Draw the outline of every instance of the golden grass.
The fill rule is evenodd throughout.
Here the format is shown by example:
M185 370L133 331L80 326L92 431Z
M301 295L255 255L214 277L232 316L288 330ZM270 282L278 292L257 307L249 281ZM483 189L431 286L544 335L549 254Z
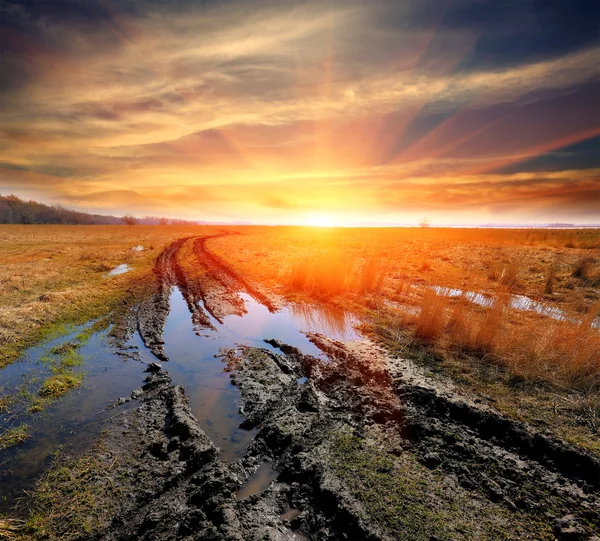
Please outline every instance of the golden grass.
M374 229L256 228L239 228L245 234L211 240L209 246L247 277L294 299L303 296L329 300L352 309L368 308L377 310L387 299L421 311L418 316L406 314L398 319L420 340L451 352L474 355L503 365L518 375L564 385L595 384L600 377L598 330L578 321L595 318L594 304L600 301L596 281L600 275L599 259L596 255L600 246L600 230L584 230ZM567 320L561 322L533 312L520 312L508 306L511 294L525 296L563 311ZM435 294L431 286L447 287L485 294L496 299L491 308L478 307L466 298L450 300Z
M499 367L513 377L549 384L564 396L574 392L596 397L600 388L599 331L589 324L598 313L600 274L600 230L591 230L366 229L238 227L241 234L210 239L208 247L245 277L294 301L320 299L346 310L365 311L375 318L382 311L395 313L385 319L385 332L399 340L415 341L442 357L457 361L449 367L463 367L460 359L476 359L481 368ZM134 302L155 279L152 270L157 253L173 241L184 236L217 232L211 227L93 226L1 226L0 231L0 255L4 264L0 269L0 367L15 359L26 348L65 323L82 323ZM509 295L523 295L563 311L567 320L560 322L534 312L520 312L508 306ZM447 299L435 294L435 285L484 294L497 300L488 308L473 304L467 297ZM126 262L135 270L122 276L105 279L106 271ZM192 252L182 255L182 266L191 273L197 265ZM138 244L150 249L141 253L130 250ZM509 408L513 395L504 402Z
M509 313L507 293L496 296L492 306L488 308L479 307L462 298L454 302L452 307L446 308L444 299L432 293L426 293L421 306L421 312L415 319L415 334L429 344L434 345L439 349L486 357L488 362L502 363L512 373L528 379L551 381L562 386L600 386L600 332L592 327L593 315L600 312L600 308L592 310L587 318L578 323L528 316L516 318L517 323L510 320L516 316Z
M64 323L82 323L105 315L133 297L142 288L153 281L152 269L157 253L177 238L209 230L211 228L188 226L29 226L1 225L0 230L0 332L0 367L14 361L24 349L53 332L53 326ZM125 262L134 268L130 273L105 279L107 271ZM144 246L146 251L138 252L131 250L135 246Z

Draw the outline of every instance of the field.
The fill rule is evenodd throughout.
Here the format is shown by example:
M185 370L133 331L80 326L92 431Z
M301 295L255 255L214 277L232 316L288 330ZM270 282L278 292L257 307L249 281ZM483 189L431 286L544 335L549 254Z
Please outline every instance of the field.
M199 227L105 226L28 226L10 225L0 227L0 255L2 262L0 269L0 367L13 362L24 349L60 328L61 324L75 324L105 316L133 295L135 291L152 280L151 273L156 255L177 238L201 231ZM132 272L106 279L107 272L121 264L130 264ZM143 247L144 251L134 251L137 246Z
M516 375L547 380L564 385L595 386L600 375L597 334L590 324L600 313L600 234L596 231L569 231L408 229L317 229L309 230L274 228L255 230L241 236L216 238L212 246L240 272L289 298L304 296L354 309L369 309L392 326L391 317L398 316L398 325L408 324L416 337L448 353L452 349L484 356L505 366Z
M0 414L10 421L0 435L0 452L38 441L14 411L27 410L28 420L55 406L87 382L85 345L102 331L119 338L139 333L144 349L164 367L136 394L140 409L124 411L95 446L103 448L102 456L63 457L38 481L23 522L0 522L0 533L19 540L23 526L32 538L71 538L103 529L116 512L120 517L107 535L134 535L136 528L162 539L162 530L135 522L153 507L179 506L181 494L205 482L214 489L219 508L232 510L224 519L201 503L204 523L222 524L224 540L238 513L242 530L258 535L260 525L288 512L280 499L286 494L288 508L307 510L284 524L315 539L341 527L338 518L313 503L322 490L372 539L447 537L505 539L514 527L523 538L555 539L574 525L557 526L538 516L540 508L550 508L553 519L573 514L588 517L581 527L588 533L600 524L600 518L581 511L593 502L564 496L566 488L548 472L596 491L594 477L600 455L600 230L368 229L269 227L118 226L1 226L0 231L0 368L13 364L29 347L57 339L39 360L47 374L30 394L0 387ZM227 363L225 374L237 388L246 428L258 431L240 463L230 470L214 449L165 370L177 375L172 336L177 336L179 350L195 358L198 337L217 336L221 327L241 315L254 341L244 344L237 339L217 354ZM313 314L319 309L333 330L352 316L365 340L346 344L318 332L307 332L308 341L331 360L326 365L286 343L270 340L277 355L264 349L262 326L282 312ZM236 502L227 488L251 477L266 460L282 474L263 495ZM178 291L194 335L171 335L168 313L178 315L171 291ZM133 508L115 495L136 491L166 495ZM112 346L123 359L141 360L123 340ZM293 496L289 484L315 475L312 481ZM178 471L192 466L188 455L194 457L194 470L177 486ZM512 453L524 460L524 473L512 472ZM180 424L161 433L162 415ZM137 487L128 476L132 469L141 471ZM111 270L128 264L128 273L110 276ZM119 422L132 427L127 437L121 435ZM161 471L164 487L148 471ZM71 334L75 326L92 321L92 325ZM185 387L192 397L196 391L191 379ZM460 519L457 508L474 508Z
M566 438L581 442L599 452L597 433L600 426L600 281L600 230L591 230L369 229L287 228L258 228L244 231L245 235L215 239L210 246L241 273L288 299L311 299L366 314L368 332L395 354L411 356L448 375L467 392L475 391L492 397L496 406L511 416L544 422Z

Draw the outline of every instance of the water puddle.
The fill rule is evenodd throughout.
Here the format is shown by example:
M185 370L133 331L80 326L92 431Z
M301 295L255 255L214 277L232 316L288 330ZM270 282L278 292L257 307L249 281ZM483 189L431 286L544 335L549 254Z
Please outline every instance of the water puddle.
M107 273L107 277L110 277L124 274L134 269L129 265L127 264L121 264L116 267Z
M240 488L236 494L236 498L239 500L243 500L253 495L261 493L268 488L271 482L275 480L277 476L277 472L274 470L269 462L263 462L258 469Z
M16 426L24 423L29 426L30 436L21 446L13 447L0 452L0 510L9 508L22 493L50 463L55 452L61 447L68 452L86 449L96 438L104 421L118 410L108 410L107 406L123 396L128 396L132 390L143 383L144 376L141 363L123 361L117 357L109 342L107 330L95 333L76 351L82 356L83 364L73 370L84 373L85 377L82 385L55 402L48 405L41 412L29 413L26 397L30 395L35 396L42 382L50 373L49 367L42 361L55 347L72 342L87 327L82 325L64 337L52 340L42 346L32 348L26 352L23 358L0 371L0 396L16 395L17 401L8 411L0 414L0 427Z
M543 303L522 295L510 295L508 302L508 307L515 310L533 312L558 321L566 321L578 324L582 321L569 316L560 308ZM493 297L479 293L453 288L438 286L431 286L437 295L453 298L459 298L463 296L472 303L484 307L490 307L494 305L495 301ZM597 319L592 322L592 327L596 328L600 328L600 319Z
M287 523L291 522L301 515L299 514L301 514L300 510L292 508L280 515L280 519L285 523L287 522Z
M239 428L245 419L239 412L239 390L230 383L229 373L224 372L225 366L221 358L226 351L242 344L275 350L271 345L265 343L264 339L275 338L287 344L295 346L307 354L322 357L322 352L308 340L303 331L319 332L344 341L361 339L352 326L354 320L346 314L327 314L325 308L314 307L311 316L306 305L294 305L273 313L244 292L239 294L245 305L246 314L224 316L222 324L211 317L211 322L216 330L204 330L200 336L196 333L186 301L178 289L173 289L170 300L170 312L164 329L165 353L170 360L162 365L168 371L174 383L185 387L192 411L202 428L221 451L221 457L228 462L242 457L255 432ZM130 343L139 348L145 362L156 361L151 353L145 349L140 337L136 334Z
M174 288L170 300L170 312L164 330L165 352L170 361L162 363L175 384L184 385L193 412L205 432L220 449L222 460L233 461L241 457L257 431L240 428L245 419L239 412L239 391L231 383L222 358L226 351L241 344L276 350L263 339L273 338L297 347L305 353L323 358L323 353L306 338L305 332L319 332L344 341L361 339L353 327L356 321L343 312L296 304L273 313L246 294L238 294L245 306L246 314L225 316L222 323L212 319L215 330L203 330L202 336L196 333L186 301L180 291ZM108 329L90 335L77 349L83 363L75 369L85 374L83 384L36 414L28 412L26 401L7 412L0 412L0 427L5 428L23 423L29 425L31 435L23 445L0 451L0 509L9 509L50 463L57 449L74 452L86 449L96 440L106 419L136 405L134 400L113 410L107 407L143 384L145 363L157 361L136 332L122 350L110 342ZM28 350L21 359L0 371L0 397L19 394L36 396L42 382L50 373L50 368L42 361L55 349L75 340L90 325L73 329L69 334ZM264 464L241 493L256 493L276 474ZM299 384L304 384L307 378L299 378Z

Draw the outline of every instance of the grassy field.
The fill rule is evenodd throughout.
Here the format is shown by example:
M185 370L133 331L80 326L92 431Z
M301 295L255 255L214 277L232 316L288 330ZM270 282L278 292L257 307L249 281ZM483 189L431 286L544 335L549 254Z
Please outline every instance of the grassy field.
M211 238L206 247L251 283L257 284L287 300L326 304L361 315L363 332L383 346L391 355L409 358L427 367L432 378L450 378L460 393L600 455L600 329L593 326L600 313L600 230L550 230L365 229L237 227L240 234ZM80 348L94 331L108 326L123 309L136 303L155 284L154 263L161 250L181 237L217 233L219 228L182 226L0 226L0 368L18 359L24 350L46 338L68 333L69 326L95 320L96 324L68 342L49 350L41 360L51 371L30 399L29 413L41 411L82 383ZM411 530L413 521L431 524L431 534L446 535L450 516L430 506L440 496L422 489L421 481L431 475L416 463L396 460L369 439L340 433L332 466L364 505L367 514L401 531ZM87 475L95 475L100 464L91 453L79 458L78 469L65 466L50 471L38 484L30 527L42 533L64 527L85 534L103 517L89 514L101 495L86 490ZM22 444L30 435L30 426L21 422L0 432L0 450ZM0 538L21 539L24 523L0 518ZM193 276L199 265L190 244L181 252L179 261L187 276ZM492 538L501 538L502 517L494 510L477 525L489 529ZM0 413L10 412L12 396L3 395L0 385ZM128 273L109 277L108 272L122 263L132 267ZM537 309L520 310L514 299L525 302ZM455 517L463 503L458 499L452 503ZM452 528L468 528L469 524L456 523ZM400 471L402 475L384 475L388 471ZM65 507L66 515L55 512Z
M368 323L364 330L394 354L414 359L429 366L432 372L447 375L465 392L487 397L498 409L514 417L551 427L558 435L600 453L597 434L600 429L600 330L592 325L600 313L600 230L577 230L388 229L246 228L243 235L212 239L210 247L246 277L260 283L291 300L309 300L331 304L361 313ZM516 309L524 302L529 303L530 310Z
M152 282L152 270L156 256L166 246L178 238L206 231L207 228L183 226L7 226L0 226L0 257L2 261L0 268L0 368L16 360L25 348L58 331L63 325L83 323L104 316L124 303L132 301L141 288ZM132 271L119 276L107 277L109 270L126 263L132 267ZM142 245L143 251L133 250Z
M493 358L504 363L514 373L524 377L548 379L566 384L599 384L600 369L598 333L590 326L600 312L600 232L596 230L560 231L526 230L388 229L344 229L256 228L242 236L224 237L211 241L212 248L245 275L291 298L309 297L352 307L365 307L375 311L391 326L394 313L400 318L398 325L412 328L415 338L444 350L452 349ZM518 309L524 302L530 310Z
M114 316L143 296L145 291L155 283L153 268L155 259L162 249L178 238L204 232L207 228L184 226L25 226L3 225L0 229L0 257L3 263L0 267L0 369L18 359L25 349L47 338L54 338L68 333L73 326L96 319L96 324L88 329L94 331L108 326ZM76 368L83 363L77 350L89 337L85 331L72 343L68 343L61 351L52 351L41 360L50 370L50 375L43 381L37 393L26 393L18 388L7 394L0 386L0 412L9 416L19 404L26 403L25 409L30 413L40 412L83 382L84 374ZM29 436L29 426L21 424L0 430L0 449L22 444ZM109 270L126 263L132 270L122 275L108 276Z
M360 313L367 320L365 331L396 355L409 356L430 365L433 372L443 372L466 390L493 397L498 408L514 416L558 426L556 418L571 418L564 436L594 448L600 423L600 332L591 324L600 311L600 230L377 229L237 227L240 234L211 239L207 246L243 276L288 299L323 302ZM0 368L15 360L27 347L65 330L65 326L102 318L135 302L154 281L153 262L162 249L180 237L218 232L218 228L181 226L0 226ZM67 363L58 360L52 377L32 407L41 406L79 383ZM518 310L510 303L527 298L549 312ZM133 270L120 276L106 277L111 269L125 263Z

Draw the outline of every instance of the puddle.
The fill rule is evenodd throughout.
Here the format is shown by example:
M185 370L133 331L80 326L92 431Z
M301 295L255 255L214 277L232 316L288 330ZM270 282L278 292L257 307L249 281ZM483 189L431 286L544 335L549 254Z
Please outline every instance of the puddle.
M35 478L50 464L54 452L61 447L67 452L85 450L98 437L103 421L118 410L107 410L107 406L122 396L128 396L134 388L141 386L145 375L142 371L143 367L140 363L123 361L117 357L108 340L108 330L94 334L78 351L84 358L83 366L76 369L85 373L84 383L56 402L50 405L42 412L31 414L18 405L8 414L0 415L0 427L27 423L30 427L31 436L21 445L0 452L0 511L8 509L14 504L16 498L22 496L22 490L30 487ZM19 390L36 393L44 377L49 374L49 368L39 360L54 347L72 341L86 326L75 329L68 335L27 351L21 360L13 363L0 371L0 395L7 395Z
M303 385L307 380L309 378L305 377L302 377L298 379L297 382L299 385Z
M581 320L570 317L560 308L536 301L526 296L520 295L510 295L508 303L508 307L516 310L534 312L558 321L568 321L574 323L581 323ZM432 286L432 288L438 295L453 298L458 298L464 295L464 297L474 304L484 307L492 307L495 301L493 297L479 293L468 291L464 291L457 288L451 288L439 286ZM592 327L600 330L600 319L597 319L592 322Z
M127 264L121 264L113 269L107 273L107 276L110 277L124 274L134 269L129 265Z
M233 315L224 317L222 323L212 319L215 330L204 330L202 337L196 334L187 303L178 289L173 289L170 300L170 312L164 330L165 352L170 360L162 365L175 383L185 387L192 411L209 437L221 450L221 458L227 462L241 458L256 432L239 428L245 419L239 412L239 390L232 385L221 357L226 350L242 344L275 350L263 340L273 338L297 347L305 353L323 358L323 354L309 341L304 332L320 332L343 341L361 338L352 327L353 320L341 312L295 305L273 313L245 293L238 296L244 301L246 312L243 316ZM50 463L54 452L60 448L73 453L87 448L97 439L104 421L109 417L136 405L136 400L112 410L106 408L143 384L145 364L122 355L124 351L110 344L107 330L94 334L78 351L85 360L80 368L85 374L84 384L37 414L29 414L24 408L10 418L0 416L0 428L23 423L30 425L32 435L23 445L0 452L0 508L9 509ZM49 369L40 359L56 346L72 341L86 327L82 326L68 335L27 351L21 360L0 371L0 395L11 394L23 388L35 394ZM128 342L125 352L133 353L145 362L157 361L136 332ZM268 466L262 466L247 491L262 490L262 483L272 480L274 473ZM114 275L130 269L127 264L110 271ZM299 385L307 380L300 377Z
M262 493L277 477L277 472L274 470L269 462L263 462L258 469L240 488L236 494L236 498L239 500L243 500L253 495Z
M291 522L297 518L301 514L300 510L292 508L280 515L280 519L284 522Z
M322 352L308 340L303 331L320 332L344 341L360 339L360 335L355 331L348 316L337 313L333 316L325 315L325 309L314 308L315 315L308 317L308 307L298 309L298 305L284 308L274 313L245 293L240 293L239 297L243 299L247 313L242 316L234 315L224 316L222 324L211 317L211 322L216 330L203 330L202 336L196 335L187 303L179 290L174 288L170 300L170 312L164 329L165 353L170 361L163 364L175 383L185 387L192 411L202 428L221 451L222 458L228 462L242 457L255 432L239 428L245 419L239 412L239 390L230 383L229 373L224 372L225 365L221 359L222 353L241 344L275 350L271 345L265 343L264 339L273 338L297 347L307 354L322 357ZM152 362L156 360L145 347L137 334L130 343L140 349L143 361Z

